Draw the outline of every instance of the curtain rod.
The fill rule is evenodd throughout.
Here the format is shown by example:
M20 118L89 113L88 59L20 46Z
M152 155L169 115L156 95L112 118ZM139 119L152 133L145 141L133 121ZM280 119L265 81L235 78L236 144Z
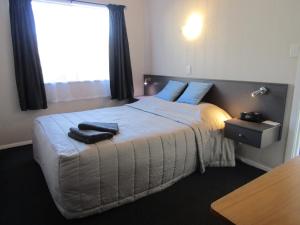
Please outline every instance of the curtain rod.
M106 6L109 4L100 3L90 2L78 0L70 0L71 3L74 3L72 2L77 3L89 4L94 5ZM125 6L124 6L125 8L127 7Z

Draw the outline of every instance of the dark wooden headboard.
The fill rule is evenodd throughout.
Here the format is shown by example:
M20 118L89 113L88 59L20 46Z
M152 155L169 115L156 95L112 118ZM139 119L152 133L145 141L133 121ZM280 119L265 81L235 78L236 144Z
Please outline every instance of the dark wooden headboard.
M229 113L232 117L239 117L240 112L249 111L261 112L266 119L278 122L283 124L284 118L286 101L288 89L288 85L286 84L265 83L257 82L234 81L224 80L215 80L192 78L173 77L169 76L148 75L144 75L144 79L147 80L147 85L144 86L144 94L148 96L157 94L166 84L169 80L186 81L200 81L214 84L213 88L209 92L202 101L217 105ZM255 98L251 97L252 92L263 86L266 87L270 90L266 95L258 96Z

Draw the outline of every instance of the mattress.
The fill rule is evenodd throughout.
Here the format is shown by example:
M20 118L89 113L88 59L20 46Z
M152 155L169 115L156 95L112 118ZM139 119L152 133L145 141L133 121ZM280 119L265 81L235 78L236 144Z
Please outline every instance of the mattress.
M201 107L169 102L153 97L149 97L132 104L111 108L106 108L80 112L50 115L37 118L34 123L33 145L34 149L34 157L41 167L51 194L58 209L67 219L80 218L102 212L133 201L164 189L199 169L204 172L206 166L235 166L234 147L232 141L223 137L222 131L216 127L215 120L204 118ZM69 128L75 126L82 121L103 122L115 122L119 124L120 133L112 139L89 145L83 144L68 137Z

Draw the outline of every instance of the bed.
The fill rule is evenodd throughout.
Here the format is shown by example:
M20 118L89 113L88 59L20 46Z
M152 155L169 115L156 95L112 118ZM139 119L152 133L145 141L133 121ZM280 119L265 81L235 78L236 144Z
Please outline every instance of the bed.
M231 118L228 114L216 106L205 103L198 105L191 105L165 101L154 97L145 97L137 102L119 107L99 109L87 111L52 115L37 118L34 123L34 133L33 137L34 157L41 167L51 194L58 209L68 219L85 217L94 214L128 203L166 188L197 170L204 172L207 166L235 166L234 146L233 142L223 137L222 130L225 120ZM110 140L103 141L96 144L88 145L75 141L67 136L69 129L84 121L113 122L119 123L120 133Z

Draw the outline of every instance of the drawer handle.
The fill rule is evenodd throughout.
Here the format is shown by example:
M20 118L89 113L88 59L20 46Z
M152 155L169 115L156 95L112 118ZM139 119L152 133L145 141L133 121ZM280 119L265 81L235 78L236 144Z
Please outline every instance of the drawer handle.
M239 132L238 137L244 137L244 135L240 133Z

